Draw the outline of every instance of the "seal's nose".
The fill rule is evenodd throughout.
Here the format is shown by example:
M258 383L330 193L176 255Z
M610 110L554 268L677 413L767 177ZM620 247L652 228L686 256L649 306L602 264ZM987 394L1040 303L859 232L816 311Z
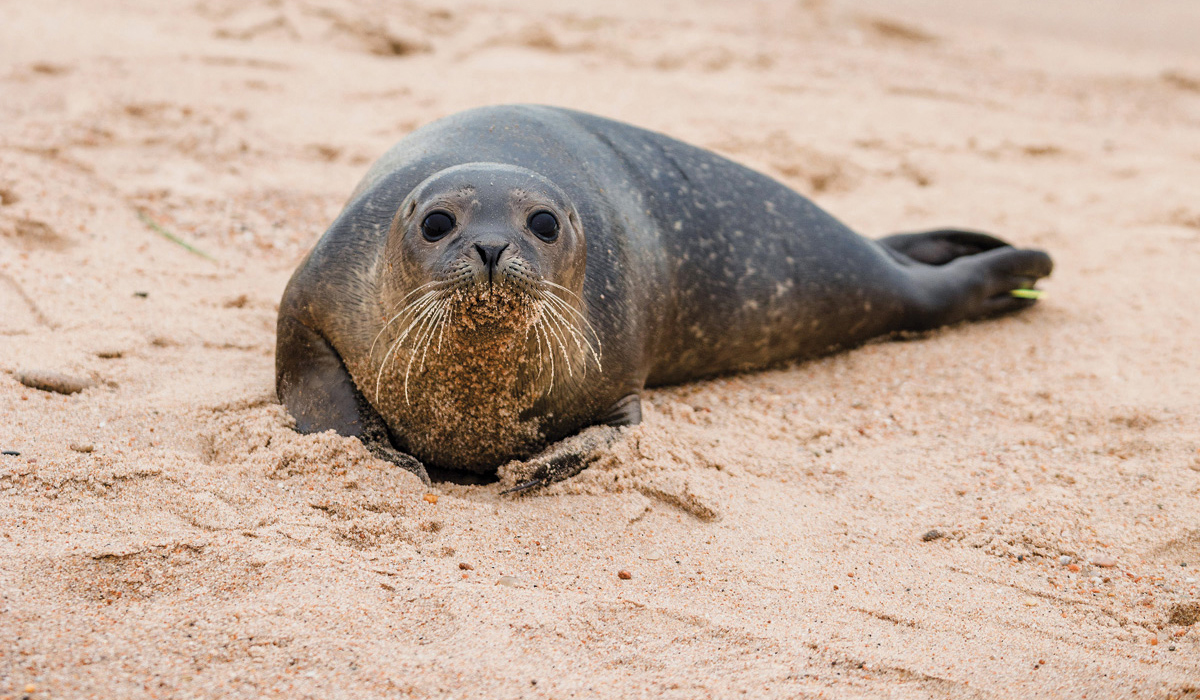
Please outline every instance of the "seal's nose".
M497 245L483 245L476 243L474 246L484 264L489 268L489 272L495 268L501 254L508 247L508 243Z
M499 259L503 251L508 247L508 243L504 243L499 245L485 245L477 243L474 246L481 259L487 268L488 272L489 284L493 282L494 273Z

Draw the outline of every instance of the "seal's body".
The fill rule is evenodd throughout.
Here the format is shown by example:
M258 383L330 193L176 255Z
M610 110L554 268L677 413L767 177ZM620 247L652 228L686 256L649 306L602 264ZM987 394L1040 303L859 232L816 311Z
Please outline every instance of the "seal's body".
M1043 252L1017 249L982 233L939 231L870 240L857 235L799 194L764 175L669 137L595 116L551 107L506 105L463 112L426 126L397 144L372 167L345 208L295 273L280 305L277 355L277 392L303 432L328 430L360 437L378 453L425 476L421 464L487 473L508 460L535 457L538 484L571 475L587 464L587 452L613 436L613 427L639 422L638 396L644 388L824 354L889 332L924 329L1023 308L1034 302L1009 294L1050 273L1051 261Z

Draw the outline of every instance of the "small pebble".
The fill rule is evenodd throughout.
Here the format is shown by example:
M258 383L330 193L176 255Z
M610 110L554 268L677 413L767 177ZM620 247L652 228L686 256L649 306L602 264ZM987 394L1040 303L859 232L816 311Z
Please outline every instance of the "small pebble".
M473 570L474 567L470 564L466 562L460 562L458 565L458 569L466 571Z
M650 561L657 561L662 559L662 553L656 550L649 550L643 555L643 559Z
M149 296L149 292L143 291L135 291L132 295L136 297L145 299Z
M521 583L520 579L517 576L506 575L501 577L496 581L496 585L511 587L519 587Z
M95 352L95 354L98 358L105 359L118 359L124 357L124 351L118 348L104 348Z
M944 533L936 529L931 529L922 535L921 539L926 542L933 541L941 538L945 536Z
M22 384L33 389L63 394L75 394L93 385L90 380L75 377L61 373L38 370L19 371L13 376Z
M436 504L438 501L438 495L434 494L425 494L423 498L425 501L431 504Z
M1118 561L1113 557L1106 555L1095 555L1090 558L1090 563L1096 566L1107 568L1115 567Z
M626 570L620 570L617 575L619 579L624 580L629 580L632 578L632 574Z
M94 446L90 443L71 443L69 446L71 450L82 453L92 453L94 450Z
M1079 572L1081 569L1079 565L1075 564L1072 563L1067 566L1067 569L1072 572Z
M1036 599L1032 598L1027 598L1023 601L1025 605L1031 607L1036 606L1038 603Z
M1071 563L1071 557L1066 555L1062 555L1059 559L1059 564L1065 566Z

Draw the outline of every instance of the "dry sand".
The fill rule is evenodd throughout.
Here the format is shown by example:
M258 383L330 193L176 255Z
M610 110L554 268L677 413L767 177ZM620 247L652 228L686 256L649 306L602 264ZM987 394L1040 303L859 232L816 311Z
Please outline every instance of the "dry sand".
M1184 1L838 2L394 3L339 0L18 2L0 4L0 448L21 453L0 458L0 697L548 697L1200 697L1200 314L1200 5ZM859 349L812 363L648 393L646 421L599 466L543 495L512 500L491 486L437 485L431 498L414 477L371 459L354 440L293 434L272 395L275 307L289 274L377 155L416 126L469 106L514 101L556 103L625 120L709 147L783 179L868 236L949 224L987 230L1052 252L1058 264L1046 301L1030 313ZM27 388L14 378L22 370L62 372L93 384L70 396ZM138 213L213 257L211 261L163 238Z

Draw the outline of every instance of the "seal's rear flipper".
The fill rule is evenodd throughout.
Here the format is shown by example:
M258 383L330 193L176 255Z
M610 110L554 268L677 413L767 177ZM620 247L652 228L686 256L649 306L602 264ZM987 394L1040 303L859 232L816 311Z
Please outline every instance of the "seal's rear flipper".
M980 286L983 298L977 314L969 318L1000 315L1032 306L1038 300L1037 296L1014 295L1013 291L1032 289L1038 280L1051 274L1054 263L1047 253L1039 250L1006 247L963 259L962 263L972 269L976 284Z
M876 240L892 252L898 253L914 261L930 265L944 265L960 257L972 255L1010 245L1001 239L979 232L950 229L942 229L927 232L896 234Z
M278 322L276 361L276 391L281 402L296 421L296 431L303 433L314 433L332 430L343 436L359 438L375 456L414 473L426 483L431 482L420 460L396 450L390 441L384 421L359 392L338 354L322 336L292 317L281 314Z
M994 316L1026 308L1037 302L1029 295L1014 295L1012 291L1031 289L1039 279L1050 275L1054 265L1049 255L1040 250L1020 249L1005 245L985 252L960 257L943 266L918 265L907 268L918 285L919 311L912 319L911 330L924 330L963 321Z

